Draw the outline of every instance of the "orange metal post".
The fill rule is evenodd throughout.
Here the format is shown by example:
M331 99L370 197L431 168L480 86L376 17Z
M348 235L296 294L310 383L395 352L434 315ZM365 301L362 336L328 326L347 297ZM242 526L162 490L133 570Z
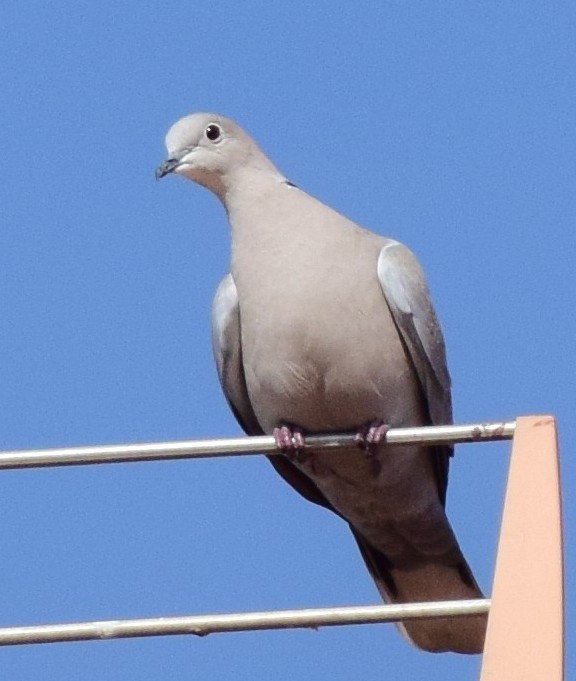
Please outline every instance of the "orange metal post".
M498 549L489 618L480 681L561 681L563 677L563 568L560 483L555 422L552 416L518 417L512 450Z

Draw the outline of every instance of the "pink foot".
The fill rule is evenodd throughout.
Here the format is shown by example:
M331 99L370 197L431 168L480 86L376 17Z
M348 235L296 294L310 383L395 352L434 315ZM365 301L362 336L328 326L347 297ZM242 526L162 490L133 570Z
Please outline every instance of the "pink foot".
M380 421L374 421L367 424L358 431L355 437L355 442L370 456L374 455L379 445L386 441L386 433L390 430L391 426Z
M286 424L274 428L273 435L275 442L277 448L290 459L299 462L303 461L304 457L304 451L306 444L303 432L299 428Z

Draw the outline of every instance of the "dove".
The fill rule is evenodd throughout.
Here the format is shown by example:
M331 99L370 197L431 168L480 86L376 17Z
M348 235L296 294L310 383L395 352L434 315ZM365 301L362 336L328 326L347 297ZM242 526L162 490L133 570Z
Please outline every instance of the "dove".
M449 464L452 448L445 445L386 445L387 428L452 423L451 391L443 336L420 265L407 246L359 226L291 183L237 124L221 115L200 112L178 120L166 135L167 160L157 168L156 178L176 173L212 191L224 206L231 232L231 265L216 291L212 312L212 341L219 380L228 403L242 428L249 435L273 434L279 453L268 457L279 474L306 499L332 511L347 522L381 597L390 603L482 598L482 594L462 553L445 511ZM472 616L405 621L397 627L416 648L432 652L481 653L485 640L486 616ZM306 435L355 432L358 445L333 452L305 448Z

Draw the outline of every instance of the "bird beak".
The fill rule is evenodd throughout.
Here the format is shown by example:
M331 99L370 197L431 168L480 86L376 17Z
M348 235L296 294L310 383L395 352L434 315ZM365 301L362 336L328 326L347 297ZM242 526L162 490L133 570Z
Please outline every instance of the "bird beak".
M162 178L166 175L171 173L179 166L181 162L179 158L169 158L156 168L155 175L156 179L158 180Z

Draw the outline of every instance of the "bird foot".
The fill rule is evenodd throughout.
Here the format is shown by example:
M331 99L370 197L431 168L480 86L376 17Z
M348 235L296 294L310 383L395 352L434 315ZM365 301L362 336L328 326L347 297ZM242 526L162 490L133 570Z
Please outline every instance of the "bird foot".
M291 460L300 463L304 461L305 455L304 451L306 446L304 434L299 428L288 424L284 424L273 428L273 436L275 440L276 447Z
M378 447L381 443L386 441L386 433L390 430L391 426L380 421L373 421L360 428L355 437L356 444L365 451L367 455L372 456L375 454Z

